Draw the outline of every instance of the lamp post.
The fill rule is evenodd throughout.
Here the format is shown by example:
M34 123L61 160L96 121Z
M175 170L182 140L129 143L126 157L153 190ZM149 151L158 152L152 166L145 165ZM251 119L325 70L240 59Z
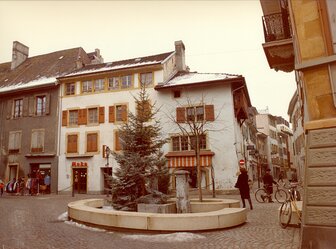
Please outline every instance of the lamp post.
M109 167L109 156L112 152L110 148L106 145L103 146L103 150L104 156L105 156L107 161L106 160L106 165L104 166ZM113 168L111 165L111 175L110 182L109 182L112 188L112 182L113 178L112 180L113 172ZM109 195L109 189L107 192L107 198ZM108 172L107 170L107 174L108 176Z

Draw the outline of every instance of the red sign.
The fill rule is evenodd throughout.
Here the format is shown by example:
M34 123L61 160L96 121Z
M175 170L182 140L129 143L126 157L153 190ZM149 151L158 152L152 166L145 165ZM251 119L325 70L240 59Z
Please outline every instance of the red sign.
M240 160L239 161L239 165L244 165L245 163L246 162L242 159Z
M72 162L72 167L87 167L87 162Z

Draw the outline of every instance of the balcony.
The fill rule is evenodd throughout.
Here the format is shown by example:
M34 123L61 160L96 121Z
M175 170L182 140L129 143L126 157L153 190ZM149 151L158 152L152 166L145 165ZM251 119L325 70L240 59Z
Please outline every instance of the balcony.
M294 51L289 18L288 14L280 12L281 13L275 13L263 16L263 27L264 33L265 43L262 44L270 68L275 69L276 71L280 70L286 72L290 72L294 70Z

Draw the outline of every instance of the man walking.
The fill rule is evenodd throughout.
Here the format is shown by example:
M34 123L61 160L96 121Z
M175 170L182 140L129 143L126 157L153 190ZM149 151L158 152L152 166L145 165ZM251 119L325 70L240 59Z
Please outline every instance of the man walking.
M273 188L273 183L276 184L277 184L274 180L272 175L270 174L271 170L268 168L267 170L266 168L266 173L263 178L263 182L266 190L269 196L269 202L273 202L272 198Z

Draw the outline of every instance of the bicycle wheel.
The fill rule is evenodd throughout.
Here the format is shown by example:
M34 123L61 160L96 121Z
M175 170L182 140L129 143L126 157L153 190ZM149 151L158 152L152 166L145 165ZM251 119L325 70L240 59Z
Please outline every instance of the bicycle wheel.
M282 189L278 189L275 193L275 199L278 201L276 202L283 203L287 200L287 195L286 191Z
M257 202L261 203L265 202L265 201L267 198L267 194L265 190L266 189L258 189L255 193L255 197L257 201Z
M282 228L286 228L290 222L292 213L292 209L291 202L289 201L285 201L281 206L279 213L279 221L280 225Z

